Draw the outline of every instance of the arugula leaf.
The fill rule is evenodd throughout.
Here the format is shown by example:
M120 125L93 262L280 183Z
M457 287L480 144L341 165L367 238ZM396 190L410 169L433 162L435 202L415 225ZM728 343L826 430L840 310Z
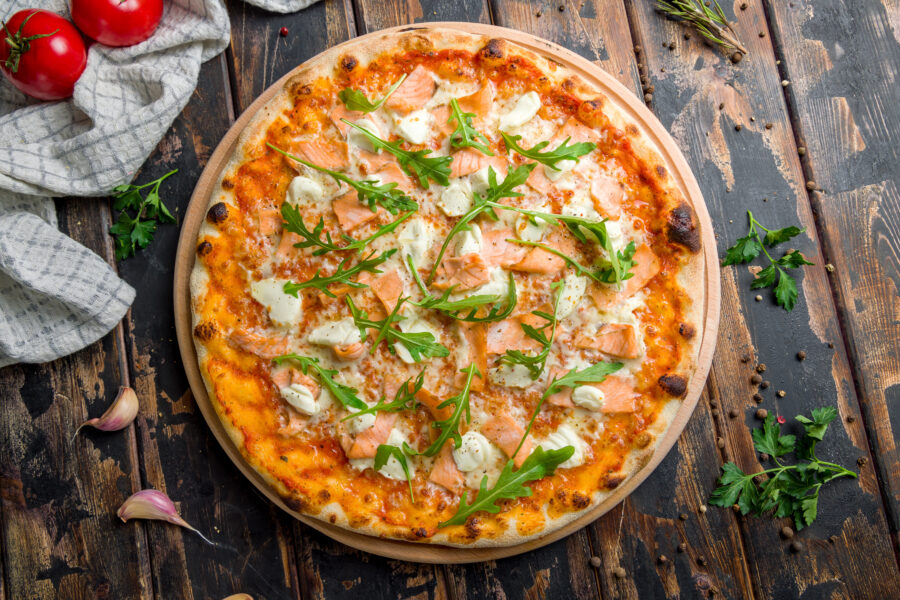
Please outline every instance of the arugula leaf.
M539 329L525 323L519 323L526 335L540 344L543 348L534 355L518 350L507 350L500 358L501 362L508 364L519 364L524 366L528 369L533 380L538 379L544 368L555 337L558 321L558 307L565 290L564 279L551 284L551 289L556 290L556 300L554 304L554 311L552 315L541 311L532 311L532 314L545 320L546 324ZM549 337L545 331L549 326L551 330Z
M125 184L115 187L111 193L114 209L120 212L116 221L109 229L109 233L115 236L115 256L118 261L134 255L139 248L145 248L152 242L158 221L174 223L176 219L161 200L158 191L163 181L178 171L176 168L154 181L140 185ZM140 192L147 187L151 188L144 198ZM135 211L133 218L128 211Z
M399 342L406 348L415 362L420 362L424 358L449 356L449 349L437 342L434 335L429 332L404 332L392 326L406 318L399 314L399 309L408 298L400 298L391 313L385 319L378 321L369 319L367 312L356 307L351 297L347 295L346 300L355 324L360 330L362 339L366 337L366 330L374 328L378 333L371 347L371 354L375 352L379 343L384 339L389 345L390 353L397 353L392 344Z
M545 451L540 445L531 453L518 470L513 471L514 461L509 459L504 467L493 488L487 489L487 476L483 476L477 498L467 504L468 491L464 492L460 500L459 508L453 517L439 524L439 528L455 525L463 525L472 514L483 511L495 514L501 509L496 502L505 499L512 499L532 496L532 489L524 484L553 475L556 468L570 458L574 453L574 447L566 446L557 450Z
M411 303L422 308L434 309L455 320L467 322L491 322L503 320L511 314L517 303L517 292L513 274L509 273L505 307L496 303L501 299L501 295L484 294L474 295L458 300L453 301L449 299L454 287L448 288L439 298L430 294L420 276L411 257L408 257L408 263L414 279L424 296L423 300ZM494 304L487 313L479 315L480 309L490 304ZM468 313L462 314L467 309Z
M453 438L455 448L460 447L462 442L458 427L465 413L467 423L471 423L470 404L470 394L472 379L476 375L482 378L482 374L474 363L460 371L467 375L465 383L460 393L440 403L437 409L441 409L453 406L454 410L451 416L444 420L432 422L431 427L440 430L440 434L434 441L422 454L430 457L438 454L447 440Z
M366 113L372 112L381 107L390 96L402 83L408 75L404 74L401 78L390 87L385 95L379 100L373 104L361 91L350 88L345 88L338 93L338 97L344 104L348 110Z
M726 249L726 255L722 262L722 266L748 263L763 253L770 260L770 265L762 269L751 284L751 289L760 289L774 286L774 293L777 303L789 312L794 308L798 295L796 282L786 269L798 268L804 265L813 265L800 252L790 251L776 261L766 249L789 240L806 231L793 226L775 230L767 229L754 218L752 212L747 211L750 223L748 235L737 240L734 245ZM758 228L766 232L764 239L761 241Z
M832 406L812 410L812 418L800 415L795 418L804 426L804 437L797 443L794 435L783 435L773 416L767 417L762 426L751 432L757 451L769 454L777 466L757 473L746 474L731 461L723 465L717 488L712 493L709 503L718 506L728 507L737 504L743 514L751 513L759 515L772 511L775 517L793 517L797 530L807 527L815 520L820 489L825 483L840 477L857 477L856 473L836 464L819 460L814 454L815 444L823 438L828 425L838 414ZM778 458L792 452L801 461L796 464L784 464ZM763 475L768 475L767 479L757 483Z
M313 277L306 281L299 283L289 282L285 283L283 290L287 294L297 297L299 290L314 287L330 297L334 298L338 297L328 289L329 284L342 283L354 288L364 288L369 286L362 283L351 281L352 276L365 271L377 274L383 273L377 267L389 259L397 251L395 247L376 256L374 251L369 254L358 263L348 268L346 266L351 259L347 258L342 260L334 274L329 276L320 276L321 268L317 269Z
M456 120L457 127L450 137L451 146L456 149L468 147L472 147L489 156L495 156L488 146L489 141L484 135L475 129L472 123L472 119L476 116L474 113L466 113L461 110L455 98L450 100L451 115L448 119L448 123L452 120Z
M320 384L324 386L341 404L345 408L351 407L363 410L369 407L358 397L356 389L338 382L333 378L339 374L337 370L328 369L321 366L318 358L312 358L292 353L280 356L272 359L277 365L289 360L299 363L301 369L304 374L309 375L310 370L315 371Z
M369 243L378 238L397 229L402 223L414 214L414 212L406 212L397 219L379 227L375 233L363 239L355 239L343 233L340 238L348 244L342 246L332 239L330 233L324 230L325 224L322 216L312 230L308 229L299 210L289 203L285 202L282 206L281 211L284 229L300 236L305 239L293 246L297 248L318 248L312 252L313 256L320 256L332 251L342 251L355 250L360 253Z
M637 263L633 260L636 249L635 241L631 240L624 249L615 251L618 264L618 270L612 260L604 259L598 260L596 264L596 273L605 283L612 284L629 279L634 275L631 271ZM609 248L606 252L610 252Z
M511 136L504 132L500 132L507 148L507 153L514 151L525 157L548 166L556 171L560 170L556 163L565 160L572 160L578 162L580 157L590 153L596 148L596 144L588 142L580 142L571 145L567 145L571 138L566 138L556 149L545 152L540 152L551 143L548 139L537 144L530 149L524 149L516 143L523 137L519 135Z
M408 410L414 410L418 404L415 395L423 388L425 370L423 369L416 378L414 383L412 378L407 379L396 392L393 400L387 402L385 396L382 396L376 404L370 407L351 413L340 420L344 422L366 414L375 414L379 412L400 412Z
M402 141L389 142L382 139L360 126L350 122L345 119L340 120L361 132L372 144L375 150L383 149L396 157L399 164L406 174L417 177L421 186L425 189L429 189L429 179L440 185L449 185L450 165L453 159L449 156L441 156L429 157L431 150L408 151L400 148Z
M398 184L394 182L382 184L375 180L355 180L342 173L321 167L287 152L267 142L268 147L285 156L308 167L331 176L334 180L340 183L345 183L356 190L360 203L366 203L373 212L377 210L376 203L395 215L400 211L414 211L418 210L418 204L408 195L398 188Z
M390 457L394 457L400 464L404 472L408 484L411 501L415 504L415 499L413 493L412 484L406 456L401 448L392 445L382 444L377 447L373 468L377 473L388 461Z

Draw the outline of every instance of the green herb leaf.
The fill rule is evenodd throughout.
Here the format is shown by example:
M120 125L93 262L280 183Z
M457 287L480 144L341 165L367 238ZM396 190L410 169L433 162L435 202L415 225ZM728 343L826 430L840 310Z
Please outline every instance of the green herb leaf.
M396 353L393 344L398 342L404 346L415 362L420 362L424 358L449 356L449 349L437 342L434 335L429 332L404 332L392 326L406 318L399 314L399 309L408 298L400 298L394 308L391 314L384 319L377 321L369 319L367 312L356 307L351 297L347 295L346 300L355 324L360 329L361 337L366 338L366 330L374 328L378 333L372 345L372 354L383 339L389 344L390 353Z
M341 421L344 422L366 414L375 414L379 412L398 412L415 410L418 405L416 394L423 388L425 370L423 369L416 378L414 383L412 378L407 379L397 390L393 399L388 402L383 395L375 405L352 413L342 418Z
M540 152L551 143L547 140L537 144L530 149L525 149L517 144L522 136L518 135L511 136L504 132L500 132L507 148L507 153L514 151L525 157L548 166L558 171L557 163L564 160L572 160L578 162L580 157L590 153L596 148L596 144L588 142L581 142L570 145L567 145L571 138L566 138L556 149L545 152Z
M790 226L788 227L776 230L767 230L764 240L765 245L770 247L789 240L804 232L806 229L801 229L795 226Z
M347 266L351 259L347 258L342 260L334 274L327 276L320 275L321 269L317 269L313 277L306 281L298 283L286 282L283 289L285 293L297 297L299 290L309 288L315 288L332 298L337 298L327 287L332 284L341 283L354 288L364 288L369 286L358 282L350 281L351 277L364 271L376 274L383 273L377 267L389 259L397 251L396 247L375 256L375 252L370 253L358 263L348 268Z
M814 409L811 413L812 419L806 417L802 415L798 415L795 419L803 425L806 435L819 441L822 440L829 424L837 417L837 411L835 407L829 406Z
M460 371L466 374L466 381L460 393L440 403L437 408L441 409L453 406L454 410L449 418L431 423L432 428L439 429L440 433L434 441L422 454L430 457L438 454L446 441L453 438L455 447L459 448L462 442L459 430L459 425L464 413L467 423L471 422L470 407L470 396L471 384L474 376L483 377L476 365L473 363Z
M142 185L119 185L111 191L114 209L120 212L115 224L110 227L109 232L115 239L115 255L117 260L123 260L135 254L138 249L147 247L152 241L158 222L175 222L175 218L162 201L159 195L159 188L163 181L178 171L175 169L153 181ZM151 188L145 197L141 195L141 189ZM128 211L136 211L135 216L130 215Z
M755 231L748 236L738 239L735 244L726 250L726 257L722 263L723 266L747 263L756 258L763 249L759 241L758 236Z
M410 269L417 284L424 296L423 300L412 303L420 307L436 310L449 317L459 321L468 322L479 322L483 323L501 321L511 314L517 303L517 292L513 273L508 273L508 285L505 305L496 304L503 296L483 294L470 296L462 299L453 301L449 299L453 291L452 287L444 292L439 298L430 294L420 276L411 257L407 257ZM479 316L479 311L490 304L494 304L487 313Z
M456 149L471 147L480 151L484 154L490 156L494 155L488 146L489 140L481 133L475 129L472 123L472 119L476 116L474 113L466 113L461 110L455 98L450 100L451 115L448 120L448 124L451 120L456 120L457 127L450 137L451 146Z
M445 522L440 523L437 527L442 527L465 524L470 516L481 511L496 514L501 509L496 503L501 500L532 496L532 490L524 484L553 475L556 468L570 458L574 453L574 447L566 446L557 450L544 451L540 446L531 453L518 470L513 471L514 462L510 459L504 467L493 488L487 489L487 475L482 479L477 498L470 503L467 502L468 492L464 492L456 514Z
M407 75L405 73L401 78L392 85L381 99L373 104L361 91L347 87L338 93L338 97L344 104L348 110L366 113L372 112L381 107L390 96L401 84L406 79Z
M792 435L780 436L780 428L776 425L774 416L770 414L765 420L762 427L753 430L752 437L755 443L755 447L758 452L765 453L776 457L781 456L794 451L796 438Z
M794 278L779 268L779 276L778 283L775 289L776 302L785 309L790 311L794 308L798 295L796 284Z
M532 311L532 314L547 321L540 329L525 323L519 323L526 335L540 344L541 350L535 354L528 354L519 350L507 350L501 357L500 361L509 364L519 364L525 366L529 371L531 377L534 381L539 378L544 368L555 337L558 321L558 307L565 290L564 280L559 280L550 286L556 293L556 299L554 305L554 311L552 315L541 311ZM546 333L547 328L550 328L550 335Z
M409 486L409 492L411 501L415 503L412 486L411 479L406 456L401 448L392 445L380 444L376 451L373 468L376 472L386 465L390 457L394 457L400 464L402 468Z
M372 144L376 151L382 149L395 156L402 169L409 175L417 177L422 188L429 189L429 179L440 185L449 185L450 165L453 157L447 156L429 157L431 150L408 151L400 148L401 141L389 142L382 139L360 126L343 119L342 121L361 132Z
M320 217L318 222L312 230L308 229L299 210L289 203L285 202L281 208L284 229L302 237L303 241L293 245L297 248L317 248L312 252L313 256L320 256L332 251L345 251L354 250L360 253L370 243L374 240L397 229L402 223L415 213L407 212L395 220L379 227L375 233L363 239L355 239L343 233L340 237L347 245L341 245L332 239L330 233L324 230L325 225L324 218Z
M357 395L357 390L336 381L334 377L338 375L338 371L321 367L318 358L312 358L292 353L280 356L273 359L277 365L287 361L293 361L299 364L301 371L308 376L311 371L315 371L318 380L345 409L351 407L363 410L369 408Z

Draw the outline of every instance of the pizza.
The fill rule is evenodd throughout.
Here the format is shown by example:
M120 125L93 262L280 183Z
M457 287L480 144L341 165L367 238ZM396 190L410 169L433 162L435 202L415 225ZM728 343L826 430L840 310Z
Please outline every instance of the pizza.
M644 466L672 422L695 372L704 311L703 259L699 221L647 134L620 108L580 76L510 41L437 28L385 33L338 46L302 66L249 122L214 188L199 234L190 285L194 342L209 397L225 429L244 457L293 510L352 531L392 539L466 547L505 546L546 535L583 515Z

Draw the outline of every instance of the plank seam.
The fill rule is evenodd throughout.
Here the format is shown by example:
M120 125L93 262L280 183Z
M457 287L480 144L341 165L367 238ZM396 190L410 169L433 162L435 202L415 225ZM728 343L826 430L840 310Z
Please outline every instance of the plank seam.
M882 509L886 516L894 515L888 493L879 474L887 470L873 444L869 431L870 415L862 399L865 393L862 383L861 371L857 363L855 353L849 351L853 346L846 317L847 310L841 294L831 276L827 276L829 287L843 347L852 378L857 402L864 424L862 428L870 458L874 463ZM783 38L780 31L776 26L769 0L763 0L762 5L767 27L771 36L773 52L778 63L779 75L783 80L790 81L786 69ZM801 145L803 138L803 126L792 86L785 86L782 91L794 141L795 149ZM831 263L831 249L824 234L824 226L818 217L820 202L813 191L807 190L806 195L811 208L816 231L817 242L826 264ZM886 518L888 530L892 535L895 563L900 571L900 548L898 540L898 530L894 529L895 518ZM816 181L808 146L807 152L800 162L805 181Z

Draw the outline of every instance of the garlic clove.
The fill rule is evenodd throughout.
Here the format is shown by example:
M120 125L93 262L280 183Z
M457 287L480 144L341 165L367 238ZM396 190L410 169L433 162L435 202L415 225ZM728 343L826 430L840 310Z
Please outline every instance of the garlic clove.
M249 594L243 593L239 593L228 596L222 600L254 600Z
M100 417L87 420L76 429L74 436L85 426L90 426L102 431L117 431L123 429L133 422L139 412L139 402L136 394L131 387L121 387L116 398L110 407Z
M205 541L211 545L216 545L180 517L172 500L163 492L152 489L139 491L128 498L117 511L117 515L124 522L134 519L162 520L188 529L196 533Z

